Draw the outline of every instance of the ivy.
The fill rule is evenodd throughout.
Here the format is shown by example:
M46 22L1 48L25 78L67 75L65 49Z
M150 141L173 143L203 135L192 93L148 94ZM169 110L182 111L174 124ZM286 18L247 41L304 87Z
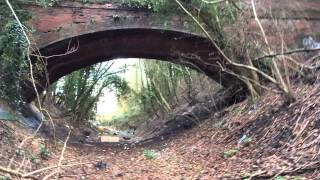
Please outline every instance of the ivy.
M161 12L163 13L165 9L169 8L170 2L166 0L122 0L122 6L126 8L142 9L149 10L155 12Z
M6 3L2 3L0 6L1 9L0 14L0 99L4 100L14 107L18 107L22 103L21 90L21 85L23 81L27 80L26 78L30 77L27 63L27 59L28 45L22 30L14 18L11 12ZM18 16L20 21L23 23L31 19L31 13L20 8L17 0L11 0L10 2ZM39 5L45 7L54 5L59 0L34 0Z
M3 10L0 14L0 20L1 18L0 26L1 24L0 31L0 99L7 101L12 106L16 107L22 102L21 93L21 77L27 77L22 74L27 72L26 58L27 52L27 42L25 38L21 29L18 24L14 19L9 9L5 4L0 5ZM21 21L25 21L31 18L30 13L23 11L17 11L19 17ZM12 1L12 5L17 9L19 9L15 1Z
M36 0L36 4L44 7L48 7L53 6L57 3L58 3L59 0Z

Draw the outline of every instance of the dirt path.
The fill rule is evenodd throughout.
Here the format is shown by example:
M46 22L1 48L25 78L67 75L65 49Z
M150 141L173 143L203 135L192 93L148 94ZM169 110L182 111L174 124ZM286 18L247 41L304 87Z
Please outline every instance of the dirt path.
M62 179L182 179L244 179L254 175L253 179L269 178L284 179L320 179L319 171L320 167L317 163L319 159L317 152L312 150L319 147L317 143L312 144L317 138L319 134L317 123L320 116L320 95L317 86L296 86L294 90L302 95L297 102L288 107L281 105L280 95L268 94L258 101L253 103L248 101L235 105L212 117L197 127L172 136L168 139L156 141L145 145L132 148L128 146L124 147L97 146L77 147L68 151L69 159L83 158L87 161L96 163L79 168L74 168L65 172ZM245 135L251 138L247 145L239 144L239 140ZM148 159L144 154L144 150L154 150L154 155L152 159ZM97 162L106 163L106 168L97 168ZM309 144L310 147L303 149L300 148ZM302 127L309 121L305 128ZM305 109L304 113L301 109Z
M62 166L74 165L69 167L62 167L59 179L75 180L82 179L96 180L122 179L126 180L163 179L201 179L205 180L226 179L244 179L255 176L251 179L269 179L273 178L280 179L320 179L319 139L320 135L320 95L318 86L294 86L294 92L300 94L299 99L293 104L288 107L281 105L280 96L268 93L258 101L254 102L246 101L228 108L212 117L195 128L187 130L181 133L175 134L164 140L159 139L140 146L97 144L93 145L69 142L63 157ZM30 136L31 132L9 122L0 124L0 133L4 134L0 139L1 146L0 165L7 167L11 159L15 156L11 168L24 172L28 172L43 168L57 165L60 158L63 141L58 141L58 148L54 148L52 141L46 141L38 137L32 142L28 143L19 150L18 146L25 137ZM43 144L47 144L46 148L50 152L48 158L41 158L39 148ZM54 171L52 169L38 173L36 177L42 178ZM249 137L246 144L238 142L244 137ZM151 158L144 154L146 150L153 152ZM35 157L36 161L32 161L31 154ZM49 179L56 179L52 175ZM0 175L9 176L0 172ZM79 163L86 163L80 166Z

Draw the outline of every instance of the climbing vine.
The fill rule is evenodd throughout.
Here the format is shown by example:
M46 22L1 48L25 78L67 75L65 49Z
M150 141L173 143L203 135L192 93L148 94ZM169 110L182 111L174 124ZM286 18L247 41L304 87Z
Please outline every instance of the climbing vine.
M8 101L11 105L16 106L21 102L21 87L20 85L21 79L26 72L27 64L26 66L27 44L26 40L23 35L22 31L17 22L13 19L11 14L5 4L1 4L0 7L2 10L0 13L0 51L0 99ZM21 19L21 21L25 21L31 18L29 13L25 11L19 11L18 15ZM13 5L17 8L19 7L14 0Z
M24 36L21 28L13 17L13 15L6 3L1 3L0 6L1 9L0 14L0 99L7 101L10 104L15 107L18 107L22 101L21 92L21 82L30 76L27 63L28 45L25 36ZM31 13L20 8L19 5L19 1L15 0L11 0L10 2L15 10L19 20L23 23L31 19ZM34 0L37 4L45 7L54 5L58 0ZM25 26L27 32L29 28Z

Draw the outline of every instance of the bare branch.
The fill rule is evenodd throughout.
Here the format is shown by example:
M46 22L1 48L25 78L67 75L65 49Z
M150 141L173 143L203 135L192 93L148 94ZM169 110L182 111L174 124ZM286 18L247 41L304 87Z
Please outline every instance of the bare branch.
M288 51L282 53L278 53L270 54L254 59L253 61L257 61L267 58L271 58L279 56L288 55L299 53L304 53L311 52L320 51L320 48L307 49L303 48L298 48L300 49L296 49Z

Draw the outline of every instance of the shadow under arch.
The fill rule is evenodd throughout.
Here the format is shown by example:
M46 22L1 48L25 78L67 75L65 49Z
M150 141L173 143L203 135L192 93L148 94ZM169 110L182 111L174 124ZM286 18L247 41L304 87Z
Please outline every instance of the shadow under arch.
M74 71L101 62L121 58L134 58L159 59L173 63L187 66L205 74L226 88L233 87L231 88L243 89L236 93L244 94L246 89L244 84L241 80L234 76L221 71L217 63L225 64L223 57L219 54L217 50L208 39L196 34L174 30L143 28L121 28L89 33L57 41L40 48L39 51L44 58L50 84L55 82L62 77L69 74ZM36 98L36 95L31 82L23 82L22 86L23 88L22 94L23 98L26 102L30 102ZM35 75L38 81L36 85L39 93L43 92L47 87L47 82L45 73ZM34 65L39 61L36 56L30 56ZM77 50L71 53L65 53L71 47L77 47Z

